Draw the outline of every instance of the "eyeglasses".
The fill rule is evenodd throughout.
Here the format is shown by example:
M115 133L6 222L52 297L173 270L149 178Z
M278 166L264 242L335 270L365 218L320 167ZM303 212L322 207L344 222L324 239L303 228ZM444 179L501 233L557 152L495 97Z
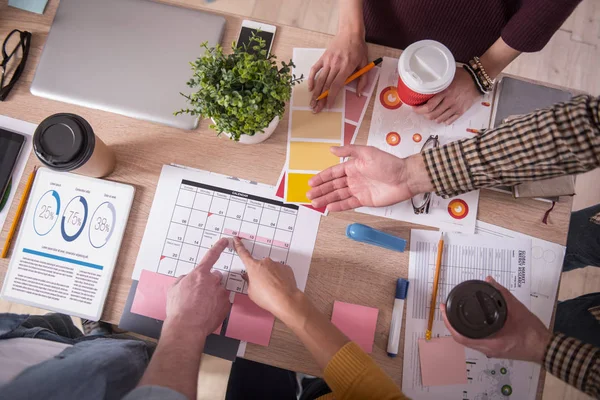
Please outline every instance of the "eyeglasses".
M410 199L413 207L414 214L428 214L430 206L431 200L431 193L430 192L422 194L419 194ZM429 149L439 147L439 142L438 135L430 135L429 137L423 145L421 149L421 153Z
M4 101L7 97L13 87L24 71L29 52L32 34L26 31L22 31L15 29L5 38L2 48L2 57L0 81L0 101Z

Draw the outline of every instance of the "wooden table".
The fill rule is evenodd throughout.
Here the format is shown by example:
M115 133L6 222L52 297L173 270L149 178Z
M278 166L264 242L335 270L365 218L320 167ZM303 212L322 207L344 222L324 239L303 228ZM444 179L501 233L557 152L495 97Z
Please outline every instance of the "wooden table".
M131 276L144 232L162 165L175 163L274 185L285 162L288 118L284 116L274 135L263 144L250 146L241 145L216 136L203 121L197 131L186 131L32 96L29 90L39 58L58 5L58 0L51 0L43 16L7 7L7 0L0 0L0 40L16 27L33 33L31 50L25 72L7 100L0 104L0 114L37 124L52 113L73 112L86 118L100 137L116 151L118 161L117 168L108 179L135 185L136 195L102 319L115 324L119 321L132 280ZM331 315L334 299L374 307L380 309L372 357L400 386L402 378L402 357L388 358L386 351L396 279L408 275L408 252L397 253L345 239L345 227L352 222L361 222L403 237L409 237L411 228L420 226L352 212L345 212L322 218L305 293L324 314ZM542 216L548 207L547 203L531 200L515 200L509 195L483 190L480 197L478 216L480 220L565 245L572 200L565 200L556 205L546 226L541 223ZM318 369L309 354L291 332L280 321L276 321L269 348L249 344L245 355L249 359L284 368L319 375ZM293 47L327 47L330 35L279 25L273 49L280 60L290 60ZM227 14L227 26L222 43L227 44L236 39L242 18ZM401 51L369 44L369 59L384 56L398 57ZM372 108L372 101L360 130L358 144L366 144ZM17 199L21 197L25 179L38 161L32 153L18 190ZM3 243L16 209L15 201L0 238ZM0 281L5 276L9 262L0 259ZM193 8L192 0L167 2Z

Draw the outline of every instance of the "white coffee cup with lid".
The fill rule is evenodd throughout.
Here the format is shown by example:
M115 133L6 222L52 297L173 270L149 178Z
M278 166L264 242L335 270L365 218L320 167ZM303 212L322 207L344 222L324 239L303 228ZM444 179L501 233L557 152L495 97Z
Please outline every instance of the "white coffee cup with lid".
M433 40L423 40L414 43L407 47L402 53L399 59L398 66L398 95L401 101L405 104L413 106L424 104L432 97L436 94L444 90L452 83L456 70L455 60L449 49L441 43Z

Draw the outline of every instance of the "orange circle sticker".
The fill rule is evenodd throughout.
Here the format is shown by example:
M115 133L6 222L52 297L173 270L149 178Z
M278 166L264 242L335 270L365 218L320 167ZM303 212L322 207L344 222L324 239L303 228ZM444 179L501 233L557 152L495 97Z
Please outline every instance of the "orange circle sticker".
M396 86L390 86L381 91L380 97L380 101L382 105L386 108L391 110L398 109L402 104L402 103L398 94Z
M386 136L386 142L391 146L396 146L400 143L401 139L400 135L396 132L389 132Z
M469 208L467 204L464 200L460 199L455 199L450 202L448 206L448 212L453 218L458 219L462 219L467 216L469 212Z
M422 138L421 134L417 133L414 133L412 137L413 141L417 143L421 142Z

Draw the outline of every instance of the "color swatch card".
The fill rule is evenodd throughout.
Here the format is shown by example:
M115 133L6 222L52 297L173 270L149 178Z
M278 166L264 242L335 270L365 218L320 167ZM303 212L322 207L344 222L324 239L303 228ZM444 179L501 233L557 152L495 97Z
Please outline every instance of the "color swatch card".
M308 90L308 78L311 68L324 53L326 49L317 49L295 48L293 54L294 74L305 78L301 84L294 86L290 103L287 158L284 179L284 200L289 203L298 204L311 204L306 197L306 192L310 189L308 182L315 174L342 161L337 157L333 156L329 150L330 147L353 143L369 103L370 97L378 77L379 68L375 68L366 74L367 83L360 96L357 95L357 81L353 82L345 87L338 95L333 106L324 108L319 114L313 113L310 104L313 93Z
M395 155L404 158L419 152L430 137L438 136L440 146L464 138L471 138L481 130L489 127L491 115L493 93L486 94L452 125L439 124L415 113L410 106L405 105L400 101L396 87L398 79L397 68L398 59L384 57L381 70L368 140L368 144ZM425 225L437 227L446 231L454 231L468 233L474 233L479 197L479 192L476 191L448 199L444 199L432 193L428 213L416 214L410 200L386 207L374 208L359 208L359 212Z
M100 318L121 245L134 195L134 186L41 168L37 173L23 217L2 291L2 297L8 300L96 321Z
M338 146L343 144L345 91L338 95L334 104L330 107L326 107L318 114L313 113L310 104L312 94L308 89L308 77L311 67L316 63L323 53L325 49L303 49L295 48L293 54L293 61L295 65L293 72L296 76L304 75L305 78L301 84L294 86L290 103L288 137L286 182L285 187L285 201L294 204L310 204L310 200L306 196L306 192L310 189L308 182L312 176L323 170L340 162L340 158L333 156L329 151L330 146Z
M236 339L268 347L275 318L271 313L263 309L257 305L246 295L237 293L235 297L228 321L227 326L226 336Z
M366 85L362 90L359 97L357 90L357 79L348 84L345 89L346 91L345 117L344 126L344 139L343 144L346 145L354 143L365 115L375 86L380 73L380 67L377 66L364 75L367 81Z
M379 309L338 301L335 300L331 320L334 325L339 329L351 340L357 343L365 352L370 353L372 352L377 322L378 313Z
M286 175L286 169L284 168L281 173L277 183L275 192L275 196L283 200L285 195ZM326 207L316 208L309 204L305 204L301 206L323 215L327 215L328 213Z

